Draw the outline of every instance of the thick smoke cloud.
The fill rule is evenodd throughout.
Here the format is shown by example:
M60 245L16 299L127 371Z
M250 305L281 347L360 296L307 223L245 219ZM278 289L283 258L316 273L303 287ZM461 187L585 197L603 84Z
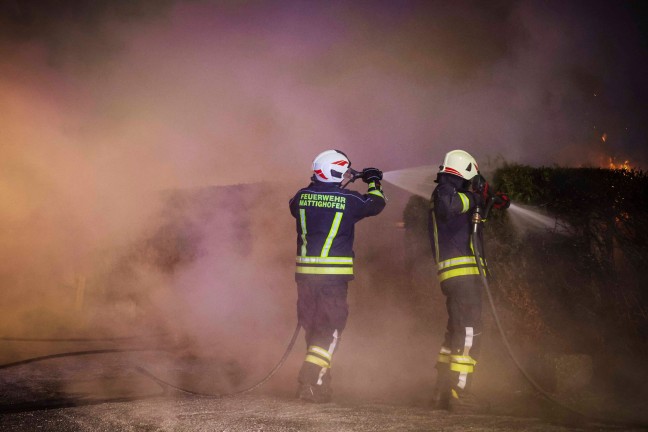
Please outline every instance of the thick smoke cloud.
M292 190L306 183L312 158L323 149L338 148L348 153L356 168L372 165L387 171L421 165L436 165L449 148L466 148L483 161L498 159L533 164L602 165L611 157L641 168L646 165L645 35L639 25L645 13L633 2L577 3L522 1L480 2L232 2L185 1L35 2L5 1L0 6L0 202L0 268L2 329L35 334L40 310L63 310L59 322L78 304L82 277L105 281L101 289L123 292L111 297L127 316L131 297L157 311L156 324L191 338L225 333L245 339L246 333L231 332L248 322L277 336L267 322L281 322L280 330L290 329L292 318L292 260L293 224L285 204ZM142 244L165 228L189 231L197 249L191 259L171 272L149 264L151 252ZM177 213L169 209L167 194L179 190L189 194L199 188L271 181L290 185L269 187L259 195L245 188L239 202L206 195ZM238 231L229 231L244 212L254 239L248 249L234 250L224 245L239 244ZM203 355L208 349L191 340L189 350ZM255 294L240 287L266 286ZM115 316L107 327L119 332ZM82 324L73 320L66 326L73 330Z

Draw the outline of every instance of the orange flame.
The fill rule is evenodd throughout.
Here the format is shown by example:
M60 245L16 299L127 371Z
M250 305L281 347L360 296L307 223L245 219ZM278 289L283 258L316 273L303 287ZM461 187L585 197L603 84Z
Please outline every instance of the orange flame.
M617 162L614 157L608 157L608 160L606 168L610 169L631 170L632 168L629 160L625 160L622 162Z

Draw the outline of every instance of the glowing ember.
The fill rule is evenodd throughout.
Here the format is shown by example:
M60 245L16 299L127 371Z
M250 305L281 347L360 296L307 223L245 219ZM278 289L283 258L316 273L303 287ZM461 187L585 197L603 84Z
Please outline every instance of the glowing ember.
M614 157L609 157L608 160L607 165L606 167L610 169L631 170L632 168L630 164L629 160L625 160L622 162L617 162Z

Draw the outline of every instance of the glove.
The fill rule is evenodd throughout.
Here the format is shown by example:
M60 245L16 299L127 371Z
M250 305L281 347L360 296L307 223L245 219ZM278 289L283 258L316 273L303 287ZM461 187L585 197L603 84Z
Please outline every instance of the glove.
M483 204L487 202L490 195L489 185L485 178L480 174L479 174L472 178L472 183L471 183L473 191L480 195L483 201Z
M507 195L500 192L497 192L493 197L493 207L496 209L507 209L510 205L510 200L508 196Z
M383 172L376 168L365 168L362 172L362 179L364 183L378 182L378 184L383 177Z

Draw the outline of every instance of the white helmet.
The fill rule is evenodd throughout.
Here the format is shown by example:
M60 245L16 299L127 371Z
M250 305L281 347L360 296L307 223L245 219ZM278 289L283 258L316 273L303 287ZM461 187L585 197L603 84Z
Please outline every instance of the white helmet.
M351 164L347 156L342 152L338 150L328 150L319 154L313 161L312 168L316 179L321 182L334 183L341 183L345 174L349 168Z
M478 169L478 165L475 159L468 153L462 150L453 150L446 154L443 163L440 167L439 173L449 173L460 177L466 180L470 180L479 173Z

